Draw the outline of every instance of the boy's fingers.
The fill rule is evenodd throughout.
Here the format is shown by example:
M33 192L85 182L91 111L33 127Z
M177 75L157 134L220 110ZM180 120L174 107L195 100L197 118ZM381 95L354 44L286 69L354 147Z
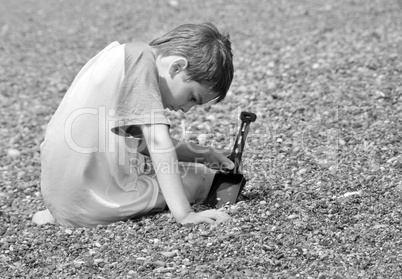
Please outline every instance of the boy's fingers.
M223 222L229 219L230 219L230 215L225 212L216 210L208 210L208 214L210 218L214 220L214 221L218 223Z
M229 220L229 218L220 218L214 221L216 222L213 223L218 224L223 223Z
M226 212L220 211L214 209L210 209L210 210L203 211L198 213L192 214L192 218L187 218L183 220L182 224L188 223L192 223L197 224L202 223L215 224L227 221L230 217Z
M224 212L221 212L220 217L221 220L225 221L229 219L230 219L230 215Z
M227 159L228 169L233 169L235 165L234 164L231 160Z
M214 220L210 218L206 218L205 221L206 223L211 224L215 223L215 220Z
M229 157L227 156L231 155L232 151L230 150L224 149L226 150L220 150L220 151L224 156Z
M221 164L223 169L228 169L230 170L234 168L234 163L229 159L225 157L224 156L223 162Z
M211 224L215 223L215 222L214 218L213 218L209 216L201 216L201 218L199 219L197 223L206 223Z

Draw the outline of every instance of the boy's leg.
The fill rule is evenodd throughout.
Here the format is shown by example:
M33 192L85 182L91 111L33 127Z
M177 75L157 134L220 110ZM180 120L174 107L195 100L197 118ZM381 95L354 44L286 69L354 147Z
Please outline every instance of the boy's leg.
M213 180L216 172L208 168L204 165L195 163L180 163L180 172L181 172L184 189L190 204L202 204L206 199L209 193L211 186Z
M193 163L185 163L181 162L179 166L179 170L180 170L185 193L191 205L192 204L202 204L206 199L209 193L216 171L212 170L201 164ZM166 207L166 203L164 198L161 192L159 192L155 206L149 213L159 212L164 210Z

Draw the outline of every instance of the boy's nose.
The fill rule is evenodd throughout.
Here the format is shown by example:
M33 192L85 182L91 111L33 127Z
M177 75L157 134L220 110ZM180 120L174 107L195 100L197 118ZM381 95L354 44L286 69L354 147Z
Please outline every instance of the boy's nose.
M190 103L186 104L186 105L181 107L181 110L185 113L187 113L194 105Z

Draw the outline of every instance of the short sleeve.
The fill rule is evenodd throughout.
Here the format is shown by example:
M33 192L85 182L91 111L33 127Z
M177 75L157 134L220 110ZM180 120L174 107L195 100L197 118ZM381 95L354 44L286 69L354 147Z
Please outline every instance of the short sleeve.
M126 136L126 132L129 127L151 124L163 124L170 125L169 121L165 114L160 93L158 80L159 76L154 55L150 46L144 43L129 43L125 45L125 72L123 80L118 93L115 97L114 102L114 114L112 117L111 129L115 134ZM139 131L141 129L133 129Z

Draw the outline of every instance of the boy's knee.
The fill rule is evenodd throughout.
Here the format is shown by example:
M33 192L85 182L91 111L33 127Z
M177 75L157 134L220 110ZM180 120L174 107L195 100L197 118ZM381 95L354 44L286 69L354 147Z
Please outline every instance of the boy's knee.
M211 170L204 165L203 164L195 163L191 163L189 164L183 164L181 168L182 177L191 176L200 177L204 177L210 175L211 175Z
M194 204L198 204L203 202L206 198L209 192L214 175L214 172L208 168L204 165L200 164L189 164L186 166L182 166L185 168L182 173L182 177L185 191L190 203Z

